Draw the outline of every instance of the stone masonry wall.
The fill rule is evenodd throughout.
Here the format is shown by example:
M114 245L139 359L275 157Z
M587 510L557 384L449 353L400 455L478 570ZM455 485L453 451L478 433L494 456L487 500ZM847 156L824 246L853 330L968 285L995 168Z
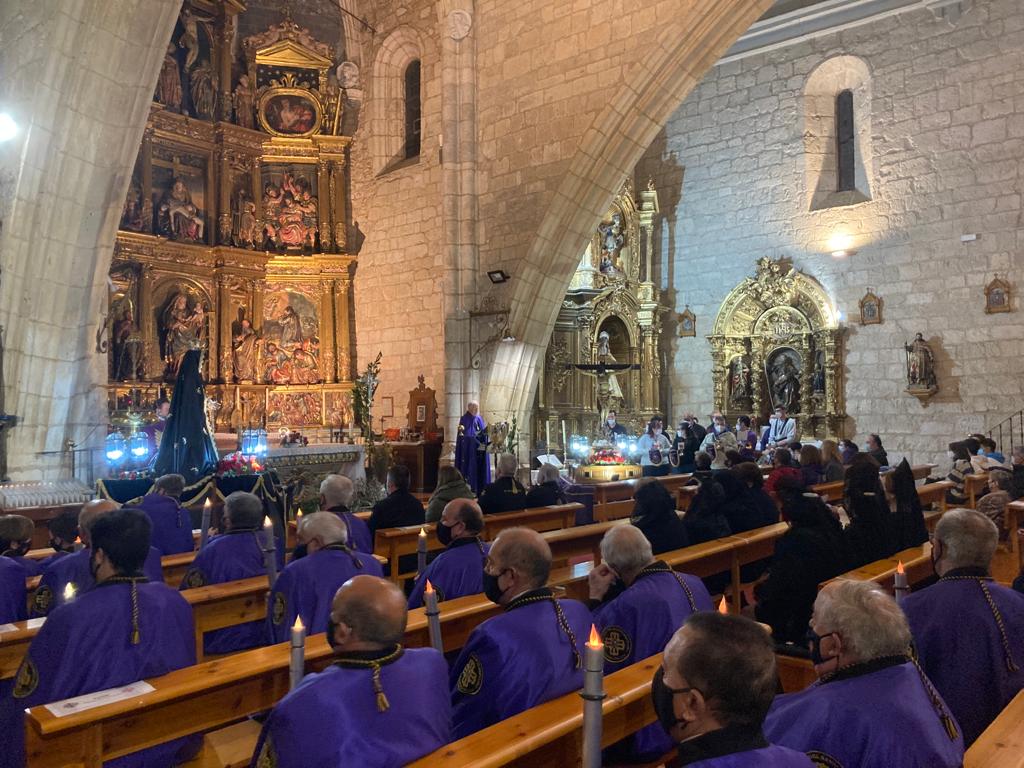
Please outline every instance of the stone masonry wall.
M985 314L983 288L998 272L1019 291L1024 287L1024 17L1018 0L977 0L955 26L922 9L717 66L689 96L637 167L638 182L654 177L661 198L661 277L680 313L687 303L697 315L697 338L674 338L670 354L672 418L689 408L706 415L712 406L711 356L707 336L725 295L753 271L756 258L786 256L825 286L849 327L845 373L849 422L847 433L861 443L868 432L879 432L891 458L943 462L947 442L993 425L1024 406L1024 314L1020 295L1014 295L1012 314ZM839 54L861 57L870 72L870 202L811 212L806 176L804 90L810 73L824 61ZM905 345L918 331L933 342L941 392L925 405L905 393ZM858 302L870 286L884 300L884 324L860 326ZM842 260L829 256L831 239L846 235L856 253ZM979 240L962 244L960 235L977 232Z

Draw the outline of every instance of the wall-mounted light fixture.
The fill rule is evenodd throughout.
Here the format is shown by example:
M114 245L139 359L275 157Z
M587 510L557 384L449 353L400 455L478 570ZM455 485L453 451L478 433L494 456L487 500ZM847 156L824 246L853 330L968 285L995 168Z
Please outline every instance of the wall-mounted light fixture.
M853 249L853 238L849 235L845 233L836 233L829 239L827 247L832 257L839 259L848 257L856 254L856 250Z
M497 270L488 271L487 275L492 284L499 284L507 282L511 277L501 269Z

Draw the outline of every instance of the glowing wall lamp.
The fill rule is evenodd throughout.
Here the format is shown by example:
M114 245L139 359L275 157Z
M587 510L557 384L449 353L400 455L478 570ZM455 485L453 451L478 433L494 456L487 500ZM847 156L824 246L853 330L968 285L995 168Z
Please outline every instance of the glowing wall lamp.
M11 115L5 112L0 112L0 143L14 139L18 132L18 128L17 124Z
M856 252L853 248L853 239L849 234L843 233L835 233L829 240L827 246L828 250L833 258L839 259L854 255Z

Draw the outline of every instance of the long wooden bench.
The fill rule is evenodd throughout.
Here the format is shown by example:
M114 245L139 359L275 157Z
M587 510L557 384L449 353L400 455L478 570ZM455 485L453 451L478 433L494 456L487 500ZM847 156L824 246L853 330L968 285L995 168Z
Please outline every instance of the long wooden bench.
M878 560L847 572L820 584L819 590L832 581L841 580L873 581L889 592L893 590L895 577L899 563L902 563L906 573L909 587L934 577L934 570L931 558L931 543L926 543L920 546L903 550L890 557Z
M964 490L967 497L967 506L972 509L976 509L977 500L988 483L988 477L987 473L973 473L965 476L964 483Z
M578 503L535 508L503 513L484 515L484 540L493 540L501 530L513 527L525 527L542 532L572 528L577 510L584 508ZM400 558L417 553L419 534L422 529L426 534L428 552L435 552L444 549L434 534L437 525L431 524L387 528L376 531L374 546L375 553L384 557L390 566L390 578L398 584L410 576L415 576L415 571L401 571Z
M1014 555L1016 559L1020 559L1021 550L1019 541L1018 530L1024 517L1024 500L1011 501L1007 506L1004 515L1003 526L1006 531L1008 536L1006 544L1010 552Z
M1021 690L1010 702L965 753L964 768L1024 768L1024 690Z
M594 497L593 516L596 523L631 517L634 505L633 498L637 485L644 478L629 480L600 483L594 485ZM692 480L692 474L680 474L654 478L664 486L669 493L681 499L680 509L686 509L693 491L682 491Z

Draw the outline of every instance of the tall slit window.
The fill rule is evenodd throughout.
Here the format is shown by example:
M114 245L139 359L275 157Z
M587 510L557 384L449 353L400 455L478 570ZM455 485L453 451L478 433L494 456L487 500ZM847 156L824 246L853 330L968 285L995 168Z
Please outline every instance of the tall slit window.
M854 93L850 90L843 90L836 98L837 174L838 181L837 192L851 191L856 188L855 143L854 102Z
M413 60L405 70L405 111L404 115L405 133L405 158L409 159L419 157L421 148L421 64L420 60Z

